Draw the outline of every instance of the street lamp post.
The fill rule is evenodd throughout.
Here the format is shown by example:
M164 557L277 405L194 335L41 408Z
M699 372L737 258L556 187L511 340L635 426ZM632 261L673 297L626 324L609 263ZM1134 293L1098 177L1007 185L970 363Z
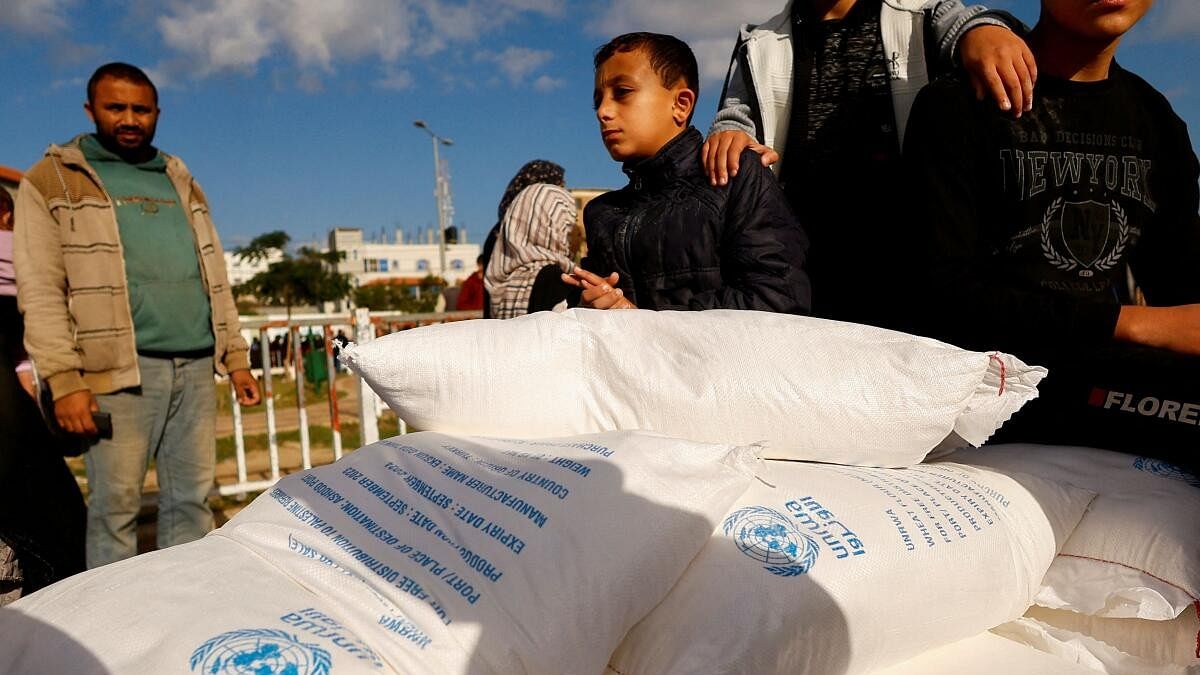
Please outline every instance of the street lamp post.
M438 217L439 273L444 282L446 278L446 249L445 236L446 230L449 226L450 215L448 178L445 174L444 168L439 156L439 145L452 146L454 141L439 136L422 120L415 120L414 126L423 130L431 136L435 169L435 189L434 193Z

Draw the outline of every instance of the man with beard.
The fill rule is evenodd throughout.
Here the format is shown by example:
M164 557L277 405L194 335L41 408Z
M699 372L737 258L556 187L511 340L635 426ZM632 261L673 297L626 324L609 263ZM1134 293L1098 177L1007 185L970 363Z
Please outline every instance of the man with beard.
M101 438L85 455L90 496L86 541L87 564L91 568L136 555L136 520L147 466L154 459L160 488L157 535L160 548L199 539L213 526L207 499L215 468L213 371L231 376L240 402L251 406L259 400L217 236L203 192L180 160L152 146L159 112L157 90L140 68L113 62L98 69L89 80L85 110L97 129L60 146L51 144L44 157L27 172L19 187L14 251L20 306L26 317L25 347L51 391L58 424L69 433L99 435L92 412L103 411L111 415L111 438Z

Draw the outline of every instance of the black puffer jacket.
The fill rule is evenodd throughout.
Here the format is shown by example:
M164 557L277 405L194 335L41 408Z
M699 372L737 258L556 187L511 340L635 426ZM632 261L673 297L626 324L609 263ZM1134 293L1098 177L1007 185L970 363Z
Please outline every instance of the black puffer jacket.
M701 163L702 135L690 127L662 148L654 157L624 166L630 185L592 200L584 211L589 253L582 267L602 276L619 272L618 286L638 308L662 310L748 309L792 313L809 313L811 288L804 267L808 241L776 180L749 149L741 157L739 174L725 187L711 187Z

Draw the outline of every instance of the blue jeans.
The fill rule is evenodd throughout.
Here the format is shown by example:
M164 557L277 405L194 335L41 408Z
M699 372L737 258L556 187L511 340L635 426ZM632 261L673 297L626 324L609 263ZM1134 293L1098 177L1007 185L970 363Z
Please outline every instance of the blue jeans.
M159 490L157 544L159 549L199 539L212 529L213 517L206 498L215 478L215 402L212 358L154 358L138 356L142 386L96 397L101 410L112 414L113 439L100 441L84 454L90 493L86 538L86 556L88 569L131 557L137 554L136 520L141 504L143 482L151 459L155 461Z

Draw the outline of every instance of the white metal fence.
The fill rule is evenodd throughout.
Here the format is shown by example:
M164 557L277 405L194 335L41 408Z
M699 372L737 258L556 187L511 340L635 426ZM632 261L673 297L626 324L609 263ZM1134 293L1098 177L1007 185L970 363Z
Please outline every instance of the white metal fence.
M243 334L258 335L261 360L260 389L265 410L270 474L264 479L249 481L242 410L231 387L230 392L237 473L237 482L218 486L218 494L243 498L249 493L262 491L273 485L281 476L280 457L273 383L275 370L283 373L284 369L273 365L269 334L284 330L290 336L289 345L293 361L300 440L301 469L312 467L312 448L305 398L305 369L300 328L319 328L325 357L331 434L334 461L343 455L341 414L336 385L339 374L334 357L333 341L335 328L350 328L350 340L360 344L374 339L382 329L386 332L451 321L481 318L481 311L410 314L402 312L372 312L366 309L356 309L352 314L342 313L311 315L281 319L245 316L241 320ZM361 444L366 445L379 440L378 418L382 410L381 403L361 378L343 373L342 377L355 377L358 397L358 414ZM401 434L406 430L400 420Z

